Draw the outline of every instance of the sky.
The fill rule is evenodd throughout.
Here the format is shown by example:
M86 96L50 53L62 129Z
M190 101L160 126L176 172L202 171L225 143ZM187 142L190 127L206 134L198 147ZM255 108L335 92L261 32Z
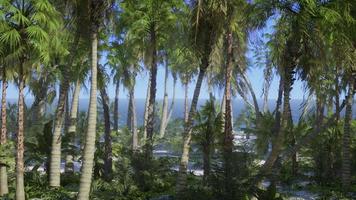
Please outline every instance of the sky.
M250 33L249 35L248 52L245 54L250 62L247 72L247 76L250 80L258 98L262 98L262 91L264 78L263 73L264 66L256 65L255 62L255 58L252 52L253 43L259 39L265 43L268 39L265 37L266 33L273 33L273 27L276 21L276 17L272 18L268 20L265 28ZM146 94L149 75L148 71L145 71L138 75L136 80L135 95L136 99L142 99L146 98ZM156 99L163 99L164 81L164 66L160 65L158 66L157 87L157 92ZM296 80L291 94L291 99L303 99L304 95L303 84L300 80ZM269 95L269 99L276 99L278 95L278 88L279 76L275 74L270 88ZM17 87L10 83L8 90L8 99L16 99L18 95L18 91ZM178 79L176 91L176 98L180 99L184 98L184 89ZM208 99L207 85L206 82L202 86L200 96L201 99ZM90 84L87 80L87 89L82 88L80 98L89 98L89 90ZM168 94L169 98L172 97L173 85L173 80L170 74L168 82ZM108 86L107 91L110 98L114 98L115 87L111 82ZM194 79L189 86L189 98L191 98L195 87L196 79ZM128 98L128 94L121 85L120 98L124 99ZM214 90L215 95L217 98L222 97L223 92L221 91ZM27 99L33 98L27 87L25 94ZM106 61L104 56L100 61L103 65ZM241 99L240 95L233 98Z

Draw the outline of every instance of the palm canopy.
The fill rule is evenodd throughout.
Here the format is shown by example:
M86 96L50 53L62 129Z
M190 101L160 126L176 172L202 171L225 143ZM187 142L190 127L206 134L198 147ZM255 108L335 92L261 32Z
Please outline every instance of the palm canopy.
M61 26L60 18L58 18L58 13L48 0L14 0L2 0L0 3L2 7L0 10L1 14L0 29L0 40L3 44L1 50L2 53L7 50L6 55L3 56L5 62L10 64L22 60L30 60L28 59L44 62L49 62L53 51L49 51L49 49L55 49L60 53L66 53L65 49L60 48L60 40L57 34L58 30Z

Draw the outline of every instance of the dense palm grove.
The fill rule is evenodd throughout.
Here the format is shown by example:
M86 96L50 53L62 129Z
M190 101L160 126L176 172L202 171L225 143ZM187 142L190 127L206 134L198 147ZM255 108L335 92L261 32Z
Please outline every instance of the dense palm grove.
M0 69L2 86L0 156L0 198L21 200L30 199L198 199L283 199L293 195L284 189L314 192L321 199L356 199L356 121L353 117L353 103L356 90L356 1L348 0L117 0L0 0ZM135 86L137 75L149 73L143 117L136 114ZM255 92L247 72L251 66L257 65L264 70L263 91ZM297 116L292 107L291 95L296 80L303 82L305 96ZM80 89L89 88L90 98L87 113L80 110ZM10 83L18 88L17 104L7 102L7 88ZM128 91L128 113L120 113L121 86ZM246 104L238 116L232 116L235 97L241 97ZM279 81L277 100L272 100L268 96L273 77ZM177 82L183 85L185 97L176 97L175 93ZM176 98L184 98L184 109L174 111ZM164 71L164 83L157 83L158 67ZM198 99L203 89L208 87L209 100ZM28 90L34 98L32 105L26 104L25 95ZM164 84L163 97L157 95L158 84ZM203 173L198 175L191 165L201 166ZM171 154L159 156L158 152L164 148ZM127 115L125 124L118 124L122 115ZM115 95L110 101L109 93L113 87ZM253 62L247 58L248 51L254 56ZM173 80L173 89L167 87L169 80ZM183 117L175 117L173 112L181 112ZM258 101L258 95L262 92L263 102ZM142 118L143 125L136 122ZM215 95L217 90L223 97ZM242 132L245 136L237 137ZM204 101L202 107L198 102Z

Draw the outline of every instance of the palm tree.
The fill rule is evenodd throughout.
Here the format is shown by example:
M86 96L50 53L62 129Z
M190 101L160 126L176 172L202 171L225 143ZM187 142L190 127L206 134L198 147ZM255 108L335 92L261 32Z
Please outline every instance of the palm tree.
M157 64L159 60L157 53L162 47L166 40L166 33L173 31L172 26L174 29L175 16L173 12L177 6L175 3L182 4L174 1L152 0L138 3L138 2L126 0L120 4L123 11L121 20L122 19L129 33L140 47L145 53L145 64L149 66L149 83L150 87L149 91L146 116L147 114L147 123L146 127L147 133L147 140L145 144L145 148L146 160L150 160L152 156L153 145L154 123L155 112L156 92Z
M109 107L110 103L106 88L106 86L108 78L107 74L105 72L105 66L101 66L98 70L98 86L100 90L100 94L103 111L104 125L104 176L105 180L109 181L111 180L112 168L112 144L111 129L110 112Z
M7 93L6 95L8 83L8 79L6 75L6 68L2 67L2 92L1 111L1 123L2 121L1 130L0 141L0 145L5 145L7 142L7 125L6 127L7 119L6 121L7 117L6 109L7 111L6 99ZM0 196L4 196L4 195L8 194L8 184L7 171L6 166L1 165L0 168Z
M194 127L194 131L196 134L194 135L195 139L201 147L203 152L203 167L204 173L203 180L205 185L207 186L211 171L211 159L214 147L214 144L217 137L221 132L222 128L221 129L222 123L222 117L221 112L217 109L218 107L214 98L215 97L211 97L205 104L201 109L196 115L195 119L197 124Z
M78 196L77 200L85 200L89 199L92 177L95 147L96 131L97 109L97 76L98 52L97 52L99 32L104 19L104 16L108 9L111 5L111 2L107 2L103 0L97 1L91 0L89 5L90 29L91 51L91 81L90 98L88 116L88 126L86 131L85 142L83 153L83 159L81 171L80 184Z
M79 45L82 41L80 40L85 37L87 32L87 26L86 11L85 9L87 4L83 1L73 1L71 6L61 6L65 8L69 7L73 9L69 11L67 10L62 10L63 16L64 19L73 18L75 23L71 23L74 21L69 20L67 26L70 32L74 28L74 36L70 38L72 42L69 48L70 52L66 60L66 67L61 68L62 79L60 80L59 93L58 101L56 109L54 127L52 137L52 143L50 167L50 172L49 185L52 187L60 187L60 174L61 152L61 134L63 129L63 125L65 121L65 106L68 98L68 94L71 80L70 76L72 67L77 55L78 55ZM74 24L74 27L69 26Z
M165 65L164 85L164 95L162 109L161 121L159 135L160 138L163 138L165 133L165 130L167 122L168 112L168 97L167 86L169 70L168 69L168 58L166 58Z
M19 90L18 107L18 125L17 142L16 165L16 200L25 200L24 181L24 96L25 80L28 78L30 69L37 61L48 62L53 51L49 50L51 47L51 43L60 42L54 37L58 36L56 32L60 25L58 14L54 7L46 0L24 2L24 0L18 0L16 1L2 1L2 13L4 14L1 19L1 29L2 27L0 38L4 45L4 47L10 49L9 54L4 59L17 65L17 82ZM51 41L49 40L51 36Z
M209 62L216 38L219 38L219 34L221 30L220 24L215 22L223 16L223 12L220 12L219 8L221 8L219 2L213 0L211 1L199 1L195 3L194 8L194 12L193 19L195 23L193 27L194 36L194 40L193 45L196 49L195 50L200 57L200 61L199 72L190 107L187 123L185 123L184 131L183 136L183 149L181 157L180 162L179 170L177 178L176 193L178 199L184 199L184 193L186 186L187 171L187 167L189 160L189 155L192 132L193 124L193 120L197 107L200 92L203 80L206 72L210 64Z

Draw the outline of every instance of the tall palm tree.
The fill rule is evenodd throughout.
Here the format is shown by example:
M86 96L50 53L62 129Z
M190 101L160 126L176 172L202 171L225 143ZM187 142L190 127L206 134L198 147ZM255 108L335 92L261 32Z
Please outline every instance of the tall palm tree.
M199 72L191 103L187 123L185 123L184 131L183 136L183 146L178 175L177 177L176 194L178 199L184 199L184 193L186 186L187 172L187 168L189 160L189 155L193 124L193 120L196 110L202 84L205 74L210 64L209 62L211 54L217 37L218 39L221 33L221 28L215 20L221 19L223 13L220 6L220 2L212 0L213 1L201 1L195 2L194 9L194 13L192 18L194 22L193 30L194 36L193 41L193 45L197 54L200 55L200 61Z
M147 133L147 140L145 144L145 159L149 161L152 157L153 143L154 125L156 94L157 65L159 60L158 51L161 50L163 45L166 40L167 33L173 31L171 27L174 27L175 17L173 13L175 7L176 7L175 3L180 3L177 1L149 0L144 2L139 2L127 0L120 4L123 11L121 20L122 19L130 35L132 35L136 42L145 53L144 62L148 66L150 75L149 82L150 87L146 113L147 117L146 127Z
M103 111L104 125L104 178L108 181L112 180L111 179L112 169L112 144L111 129L110 112L109 108L110 102L107 92L106 87L108 77L105 72L105 66L101 66L98 70L98 86L100 90L100 94Z
M50 161L50 172L49 185L52 187L60 187L60 174L61 152L61 134L63 130L64 126L65 118L65 106L68 98L68 94L71 80L70 75L72 71L71 70L75 61L80 43L82 38L86 37L87 28L86 9L86 3L83 1L71 1L71 6L61 6L65 8L68 7L74 9L69 11L65 9L60 12L64 14L63 18L66 19L70 18L74 19L74 24L70 19L67 23L69 34L74 29L74 33L72 38L69 39L72 41L69 48L70 53L66 60L66 67L61 68L61 73L62 77L60 81L58 102L56 109L54 125L52 137L52 141ZM75 25L73 27L69 25Z
M91 0L89 3L89 9L88 11L90 19L90 29L91 51L91 83L90 96L88 116L88 126L86 131L85 142L83 153L83 159L81 171L80 184L78 196L77 200L85 200L89 199L92 177L94 157L95 148L96 132L97 108L97 76L98 54L98 50L97 52L99 34L105 15L110 7L112 3L107 1L101 0Z
M35 65L37 61L48 62L53 51L49 50L52 46L51 43L59 42L57 36L56 32L61 24L58 13L49 1L46 0L34 1L15 0L17 1L2 1L3 16L1 18L1 28L2 28L0 37L4 47L10 49L9 53L5 58L9 64L12 63L17 65L17 82L19 90L18 107L18 125L17 142L16 165L16 200L25 200L24 181L24 97L25 80L29 78L29 72L34 63Z
M8 79L6 73L6 69L3 65L2 69L2 91L1 110L1 123L2 121L1 130L0 141L0 145L5 145L7 142L7 125L6 127L7 119L7 112L6 114L7 108L6 99L7 95ZM0 168L0 196L4 196L4 195L8 194L8 179L6 166L1 165Z
M165 65L164 85L164 96L163 100L162 109L161 121L160 126L159 137L162 138L164 137L167 120L168 114L168 97L167 86L169 70L168 69L168 58L166 58Z

